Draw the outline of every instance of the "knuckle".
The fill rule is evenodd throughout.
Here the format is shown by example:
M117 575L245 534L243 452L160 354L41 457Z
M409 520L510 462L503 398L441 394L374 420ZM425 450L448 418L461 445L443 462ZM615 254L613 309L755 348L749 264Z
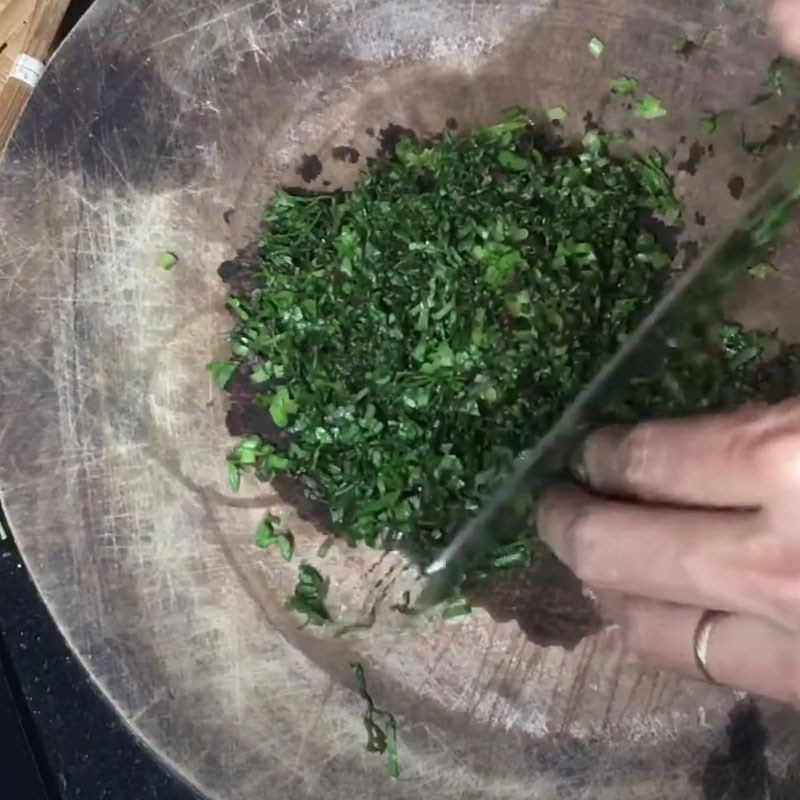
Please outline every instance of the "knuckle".
M587 503L577 510L566 532L566 548L570 558L570 563L575 573L582 581L602 586L607 581L607 567L608 561L603 543L607 528L607 520L606 515L598 504Z
M618 452L618 470L623 483L634 491L641 492L646 490L652 476L648 473L652 470L651 458L653 427L651 423L641 423L633 427L626 435L622 442Z
M766 596L771 606L771 617L778 623L795 631L800 631L800 568L796 568L777 579L769 580L770 587ZM796 559L792 559L796 565Z
M643 623L642 615L638 613L633 603L627 603L623 608L620 620L624 648L638 655L646 658L654 654L653 627Z
M791 427L769 432L760 437L755 443L753 455L757 470L764 480L779 485L783 484L800 482L800 426L792 425Z

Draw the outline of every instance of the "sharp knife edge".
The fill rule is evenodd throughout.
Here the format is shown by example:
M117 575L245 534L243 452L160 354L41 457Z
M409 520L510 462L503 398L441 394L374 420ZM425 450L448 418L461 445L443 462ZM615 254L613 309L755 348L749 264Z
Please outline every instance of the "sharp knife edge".
M756 194L745 211L728 231L709 246L695 263L677 276L668 289L634 331L579 394L549 431L533 449L524 452L517 458L512 472L478 514L463 527L452 541L427 568L428 580L414 606L425 609L446 598L452 588L462 582L464 570L471 560L488 550L492 542L493 523L523 495L535 497L565 467L572 452L582 439L591 423L591 412L607 403L624 384L624 378L645 344L649 343L676 309L709 277L718 286L735 273L740 266L768 243L757 241L758 227L777 209L785 210L797 197L800 184L800 153L793 153Z

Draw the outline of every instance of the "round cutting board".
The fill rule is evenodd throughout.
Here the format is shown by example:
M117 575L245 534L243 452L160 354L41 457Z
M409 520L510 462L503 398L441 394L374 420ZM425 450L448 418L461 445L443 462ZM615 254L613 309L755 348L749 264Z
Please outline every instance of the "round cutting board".
M687 240L704 241L736 214L763 167L741 152L738 128L708 138L698 127L702 111L744 107L757 93L771 57L759 4L615 0L213 0L98 0L53 60L22 120L0 175L0 321L0 486L13 531L36 583L72 648L119 713L162 759L212 798L513 798L614 800L727 797L738 780L788 786L798 745L792 712L660 673L622 654L615 631L600 631L574 578L548 561L494 589L470 618L410 626L392 608L413 576L398 557L334 544L323 560L314 516L285 488L246 483L237 495L226 486L225 399L210 381L203 365L224 354L228 318L217 268L257 237L260 211L280 183L320 190L350 185L369 157L390 147L404 128L420 136L497 121L503 108L518 103L536 114L560 104L568 110L564 135L577 138L591 125L634 129L636 148L659 147L670 160L687 213ZM373 629L349 639L303 628L281 608L303 559L312 560L331 580L331 610L345 623L375 616ZM363 662L374 699L398 718L401 778L391 782L380 756L365 751L365 733L351 663ZM788 264L771 286L749 288L736 307L741 316L796 336L797 276ZM610 77L632 74L669 109L664 120L644 122L607 90ZM267 508L279 514L298 542L292 565L254 546L253 529ZM781 101L769 101L747 125L766 128L787 118ZM678 55L673 40L708 33L702 48ZM732 175L746 181L743 201L727 191ZM170 272L157 267L165 251L180 259ZM587 49L592 35L606 42L600 59ZM744 729L752 748L729 748Z

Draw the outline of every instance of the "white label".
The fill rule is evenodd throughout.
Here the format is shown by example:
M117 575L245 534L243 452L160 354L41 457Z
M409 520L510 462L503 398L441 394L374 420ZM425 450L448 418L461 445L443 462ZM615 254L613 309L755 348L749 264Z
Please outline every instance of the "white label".
M16 59L10 74L9 78L16 79L26 84L32 88L36 86L45 69L45 65L40 61L26 54L20 54Z

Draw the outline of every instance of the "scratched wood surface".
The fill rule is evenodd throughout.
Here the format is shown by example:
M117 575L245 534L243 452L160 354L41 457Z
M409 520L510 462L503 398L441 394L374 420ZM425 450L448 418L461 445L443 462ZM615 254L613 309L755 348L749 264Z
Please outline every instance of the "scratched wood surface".
M679 165L698 136L699 110L740 107L756 93L772 53L756 4L743 2L532 0L99 0L63 46L27 110L0 175L0 320L0 484L12 527L42 594L78 656L118 711L161 757L210 797L241 800L269 797L510 798L619 800L712 797L703 778L709 760L726 747L725 728L734 693L662 675L622 655L614 631L590 635L572 649L529 642L516 620L496 624L482 609L465 622L400 630L390 606L409 577L395 558L335 547L322 568L332 577L332 609L348 621L377 603L378 620L369 636L339 641L298 628L280 609L295 571L253 547L253 529L264 508L275 509L296 534L300 559L316 552L320 536L277 491L249 484L236 496L227 490L222 460L230 444L223 425L224 401L205 375L204 362L223 353L227 319L216 267L254 237L260 210L277 184L300 181L295 170L303 155L318 154L324 169L312 187L351 182L389 122L432 134L451 116L463 127L496 120L503 107L516 103L538 110L563 103L570 111L569 132L582 132L586 110L607 125L635 126L639 146L658 145ZM690 213L687 234L703 240L739 208L725 186L733 173L752 186L761 167L741 155L737 131L723 132L696 171L678 170L678 188ZM399 718L402 779L390 784L379 758L364 752L364 733L349 664L361 658L376 698ZM788 264L772 287L749 289L737 309L752 321L782 324L788 336L799 338L797 276ZM629 109L606 93L608 77L630 73L662 98L670 113L663 122L635 124ZM782 780L798 747L796 717L764 703L772 775ZM713 32L704 48L687 59L674 55L673 38L703 27ZM337 144L358 149L359 163L346 165L330 156ZM762 124L782 120L787 109L768 103L759 112ZM165 249L180 255L178 267L166 274L155 265ZM585 44L593 34L607 42L602 60L590 57Z

